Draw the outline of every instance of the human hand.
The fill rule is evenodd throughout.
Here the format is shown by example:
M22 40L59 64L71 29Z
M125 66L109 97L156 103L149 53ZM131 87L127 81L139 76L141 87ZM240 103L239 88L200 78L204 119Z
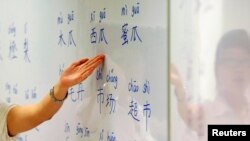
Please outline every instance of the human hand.
M204 109L202 105L200 104L193 104L187 103L186 98L186 94L181 77L175 65L173 64L171 64L170 69L170 79L171 83L175 88L175 93L178 100L178 109L181 116L184 120L187 126L188 127L197 133L198 136L203 136L205 132L204 130L205 128L204 117Z
M103 63L105 56L102 54L101 54L91 59L85 58L84 58L75 62L74 62L68 67L64 70L60 77L59 83L60 87L66 90L70 87L71 87L85 80L89 76L90 76L96 67L102 63Z
M199 136L203 136L205 133L204 128L205 130L205 123L204 119L205 115L203 106L200 104L188 104L187 107L187 122L186 122L188 127L195 131L196 131L197 135Z

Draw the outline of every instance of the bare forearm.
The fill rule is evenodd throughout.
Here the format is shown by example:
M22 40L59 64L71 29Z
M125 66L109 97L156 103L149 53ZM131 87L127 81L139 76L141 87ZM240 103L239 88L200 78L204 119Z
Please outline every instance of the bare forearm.
M42 121L45 121L51 119L58 110L59 110L63 103L57 103L51 99L50 95L48 93L37 105L37 112L38 110L37 117L38 115L40 119L41 118ZM57 99L61 99L60 100L65 98L67 92L67 88L63 88L61 87L57 84L56 86L55 84L54 91L54 95Z
M51 119L60 108L62 105L62 103L55 103L51 98L49 94L46 94L46 95L41 101L36 104L24 106L17 106L11 109L8 115L7 120L8 130L10 135L15 135L22 132L27 131L50 119ZM55 97L59 99L63 99L64 98L67 91L67 89L63 88L62 88L57 84L54 88L54 93Z
M62 103L58 103L52 100L62 100L65 98L68 88L73 86L85 80L89 76L90 76L96 67L101 64L104 60L104 56L105 55L101 54L91 59L86 58L80 59L80 60L73 63L63 71L58 82L54 87L54 92L52 96L53 97L52 99L48 93L41 101L36 104L25 106L17 106L11 109L8 114L7 119L8 130L10 135L15 135L22 132L29 130L35 127L45 121L51 119L54 115L60 108L62 105Z

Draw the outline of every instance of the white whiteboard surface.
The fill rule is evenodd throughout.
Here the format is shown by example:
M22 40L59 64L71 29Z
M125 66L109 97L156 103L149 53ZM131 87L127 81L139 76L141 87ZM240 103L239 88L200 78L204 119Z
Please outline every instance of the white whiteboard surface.
M0 72L1 76L0 85L0 98L7 103L26 104L35 103L48 93L50 88L58 81L61 71L73 61L83 57L92 57L99 53L104 53L106 56L105 63L96 70L91 77L81 84L72 87L69 91L70 95L58 113L49 121L44 123L32 130L19 135L18 141L76 141L80 140L93 141L167 141L167 58L166 1L162 0L151 1L147 0L143 1L137 0L128 1L118 0L74 0L70 1L66 0L43 1L33 0L20 1L16 0L10 0L1 2L0 9Z

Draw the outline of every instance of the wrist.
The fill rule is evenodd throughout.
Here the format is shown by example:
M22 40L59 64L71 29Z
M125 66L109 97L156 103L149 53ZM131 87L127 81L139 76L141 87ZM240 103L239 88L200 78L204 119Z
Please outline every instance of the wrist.
M68 87L62 85L58 82L54 87L54 95L56 98L61 100L65 98L68 91Z

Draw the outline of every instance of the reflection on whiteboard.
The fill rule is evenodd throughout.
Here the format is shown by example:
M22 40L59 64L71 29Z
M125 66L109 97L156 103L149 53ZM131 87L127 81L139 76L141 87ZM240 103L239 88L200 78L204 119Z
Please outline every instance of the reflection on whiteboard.
M173 30L179 34L173 32L172 55L171 81L172 83L171 91L173 96L172 100L173 102L171 110L177 113L171 112L172 122L171 130L173 140L188 140L207 141L207 124L249 124L249 88L250 80L249 74L250 66L249 62L250 56L249 19L238 15L246 15L249 3L249 1L242 0L236 2L232 0L226 1L223 0L217 1L210 1L213 9L205 13L201 11L195 13L189 11L194 3L190 4L185 3L185 8L179 9L176 4L173 4L176 14L173 20L176 21L180 15L186 14L190 20L183 28L179 24L171 26ZM179 37L188 37L189 42ZM178 58L178 57L189 58L184 61ZM178 128L179 133L174 129ZM189 47L187 52L184 51ZM189 44L182 44L185 42ZM190 13L184 13L188 11Z

